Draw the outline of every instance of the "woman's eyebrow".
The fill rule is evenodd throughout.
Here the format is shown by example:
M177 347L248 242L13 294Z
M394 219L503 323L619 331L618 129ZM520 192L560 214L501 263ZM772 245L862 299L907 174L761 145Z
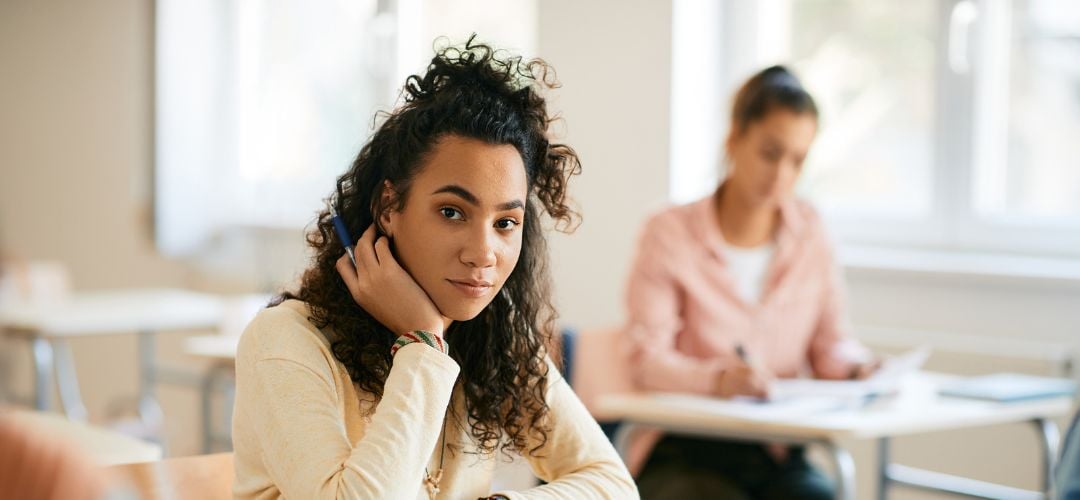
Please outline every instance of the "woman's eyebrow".
M771 135L767 135L763 138L763 142L766 147L780 148L783 147L783 142L778 138Z
M479 206L479 201L476 196L466 189L458 185L446 185L434 191L432 194L449 193L457 196L461 198L465 201L475 206Z
M450 184L436 190L431 194L437 194L446 193L456 195L468 203L475 206L480 206L478 198L468 190L458 185ZM520 200L512 200L498 205L498 210L510 210L524 207L524 203Z

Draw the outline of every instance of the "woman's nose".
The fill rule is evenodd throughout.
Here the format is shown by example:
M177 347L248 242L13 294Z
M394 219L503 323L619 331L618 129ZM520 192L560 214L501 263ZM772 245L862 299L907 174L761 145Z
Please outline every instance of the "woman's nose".
M497 259L495 250L496 246L494 240L497 236L493 234L493 230L485 230L483 231L470 232L470 240L465 244L460 258L462 262L471 267L483 268L494 266Z

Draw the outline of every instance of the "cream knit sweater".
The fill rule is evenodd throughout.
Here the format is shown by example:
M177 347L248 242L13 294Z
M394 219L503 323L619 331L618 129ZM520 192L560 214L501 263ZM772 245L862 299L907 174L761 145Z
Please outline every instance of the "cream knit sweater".
M438 499L472 499L489 496L495 462L500 455L479 455L463 420L463 396L453 388L460 369L453 359L423 344L411 344L399 349L385 384L383 399L377 403L352 382L344 366L332 355L327 337L308 321L308 310L303 302L290 301L260 312L242 335L236 361L236 398L233 423L235 470L234 494L236 498L293 498L428 499L423 482L426 467L433 472L439 467L440 430L445 426L447 447ZM594 420L552 366L547 394L552 430L538 458L525 454L536 475L550 484L519 492L499 492L513 499L542 499L639 498L631 476Z

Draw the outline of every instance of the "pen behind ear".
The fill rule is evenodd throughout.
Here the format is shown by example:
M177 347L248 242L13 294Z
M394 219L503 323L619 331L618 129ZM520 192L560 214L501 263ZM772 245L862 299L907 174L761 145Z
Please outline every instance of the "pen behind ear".
M337 212L333 205L328 202L328 206L332 219L333 224L338 237L342 244L355 269L356 263L354 248L355 244L343 220Z

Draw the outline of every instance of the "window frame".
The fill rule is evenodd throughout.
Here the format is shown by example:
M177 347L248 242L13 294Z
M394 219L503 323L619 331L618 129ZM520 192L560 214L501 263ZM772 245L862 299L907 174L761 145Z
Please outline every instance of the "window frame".
M822 209L830 231L844 246L882 246L936 251L1013 254L1042 257L1080 258L1080 222L1056 221L1011 214L989 216L978 213L975 190L978 167L1001 158L1006 147L998 137L1008 132L1008 110L985 104L999 101L1002 84L1007 89L1008 81L981 80L992 57L1006 57L1004 68L989 68L999 78L1008 78L1009 37L1002 40L1003 12L1012 13L1013 1L979 0L947 0L936 3L937 33L934 67L934 106L930 206L928 214L911 217L866 216L838 210ZM715 14L701 11L697 15L711 15L722 34L716 56L721 60L720 73L713 83L723 92L723 104L730 106L729 98L743 76L773 61L755 45L763 29L786 29L787 22L775 23L775 17L796 0L766 0L758 2L724 2ZM688 155L673 152L686 146L687 140L672 135L672 199L681 203L707 193L689 189L691 175L703 171L702 162L684 168ZM708 133L716 149L720 151L728 123L724 119ZM677 95L673 100L673 128L690 118L691 112L678 108ZM675 1L676 23L680 12L695 8L689 0ZM679 43L678 25L673 50L686 49L691 43ZM676 60L673 88L678 90L680 75ZM987 50L988 42L1006 46L1003 50ZM690 144L698 151L708 151L708 146Z

